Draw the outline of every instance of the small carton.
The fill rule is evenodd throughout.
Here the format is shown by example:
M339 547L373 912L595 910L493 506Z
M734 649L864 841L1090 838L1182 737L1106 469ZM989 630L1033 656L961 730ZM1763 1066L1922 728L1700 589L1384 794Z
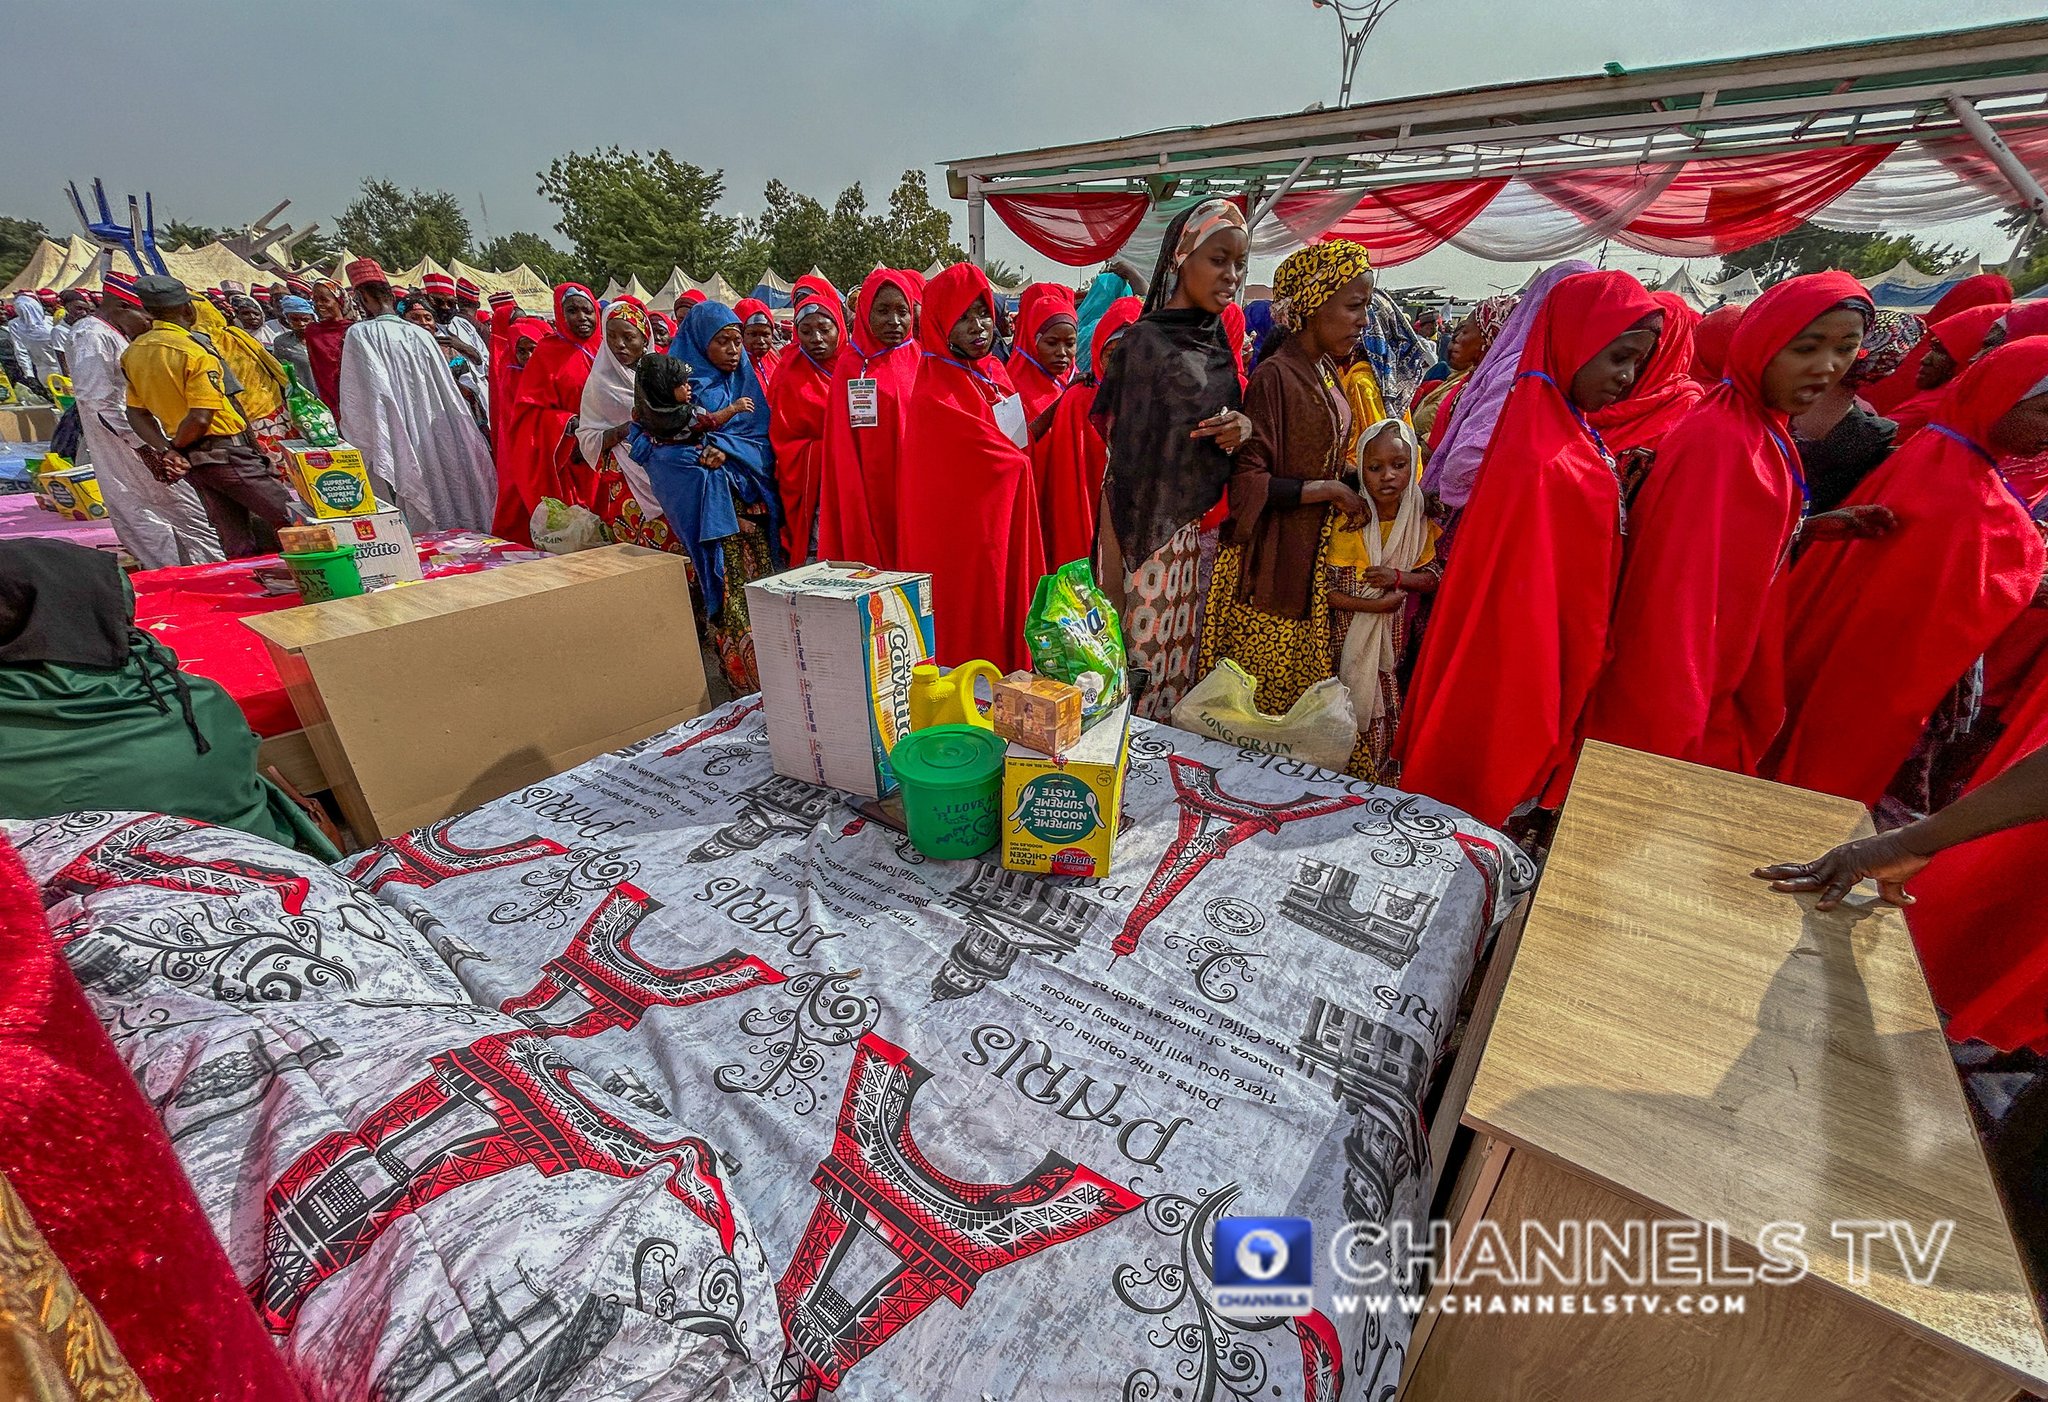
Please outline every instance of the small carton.
M1110 872L1128 761L1129 704L1127 700L1098 720L1062 758L1054 758L1012 742L1006 753L1003 783L1001 857L1004 868L1051 875L1103 877Z
M996 682L992 689L991 723L995 732L1005 740L1050 755L1065 755L1080 739L1082 732L1082 693L1071 684L1020 670Z
M278 527L280 551L285 554L306 554L323 553L337 548L335 529L330 525L289 525Z
M416 546L402 512L394 507L387 507L351 519L334 527L338 544L355 544L355 560L365 588L371 590L386 588L401 582L416 582L424 578Z
M369 514L379 509L372 482L360 451L345 442L332 447L319 447L300 440L286 440L283 445L292 485L313 515L320 519L336 519Z
M931 578L928 574L883 571L852 563L817 562L746 586L772 763L775 773L879 800L897 787L887 759L898 738L909 731L909 695L912 667L932 653L934 642Z
M107 517L107 509L93 469L89 467L76 467L65 470L47 471L40 475L40 480L58 515L64 519L78 521L104 521Z

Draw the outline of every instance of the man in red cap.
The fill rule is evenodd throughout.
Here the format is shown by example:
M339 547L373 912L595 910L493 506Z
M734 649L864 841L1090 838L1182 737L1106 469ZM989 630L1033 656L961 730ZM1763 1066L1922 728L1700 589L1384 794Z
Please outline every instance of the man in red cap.
M197 494L188 482L165 483L152 474L142 458L142 441L125 416L128 388L121 360L131 341L151 329L132 276L112 270L106 274L100 307L82 316L73 327L67 356L83 438L117 539L145 570L223 560L219 539Z
M430 272L423 279L423 292L432 308L439 332L458 344L471 363L483 376L487 377L489 357L487 345L473 318L461 314L458 302L459 289L456 280L448 273Z
M433 333L396 315L396 299L387 274L374 259L363 258L350 263L345 271L366 316L348 328L344 341L339 376L338 425L344 437L362 452L380 499L401 507L412 530L487 529L496 501L496 472L487 446Z

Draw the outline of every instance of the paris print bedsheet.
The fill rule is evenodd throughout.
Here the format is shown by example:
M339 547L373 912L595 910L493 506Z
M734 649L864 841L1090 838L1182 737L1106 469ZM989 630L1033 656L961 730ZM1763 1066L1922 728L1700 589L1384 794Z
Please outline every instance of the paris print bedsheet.
M71 928L70 954L168 1124L267 1320L325 1396L417 1399L496 1395L901 1399L1376 1399L1398 1378L1409 1326L1398 1316L1324 1309L1298 1320L1224 1319L1205 1296L1213 1222L1231 1213L1309 1216L1324 1243L1341 1223L1425 1214L1428 1140L1418 1109L1480 945L1533 875L1512 845L1433 802L1140 723L1114 872L1101 880L1039 879L983 862L929 862L838 794L772 774L756 698L344 862L311 899L262 888L227 900L299 900L318 920L254 968L170 969L131 918L53 907ZM56 902L112 900L77 873L130 816L81 815L26 834ZM227 866L304 863L250 839L201 830ZM339 965L323 984L262 985L272 963ZM190 910L191 893L155 891L164 909Z

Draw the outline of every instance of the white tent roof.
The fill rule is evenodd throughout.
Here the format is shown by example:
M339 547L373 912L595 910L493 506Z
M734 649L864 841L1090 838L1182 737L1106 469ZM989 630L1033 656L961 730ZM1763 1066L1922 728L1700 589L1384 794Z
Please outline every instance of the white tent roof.
M741 298L741 294L731 287L721 275L716 272L708 282L697 284L707 297L729 306L736 304Z
M757 282L757 287L765 287L773 291L786 294L794 292L794 284L776 272L771 267L763 271Z
M1664 280L1656 290L1678 294L1697 310L1707 311L1725 304L1746 305L1761 295L1761 289L1752 273L1746 271L1719 283L1711 283L1695 278L1688 267L1683 266Z

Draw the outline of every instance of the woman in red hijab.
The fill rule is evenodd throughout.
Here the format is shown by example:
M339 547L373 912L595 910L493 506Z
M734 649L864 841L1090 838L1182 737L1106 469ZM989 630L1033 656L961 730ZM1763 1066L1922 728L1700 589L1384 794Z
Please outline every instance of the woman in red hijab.
M829 300L838 315L838 323L841 329L841 345L845 343L845 302L837 288L820 273L804 274L793 284L791 308L794 319L806 303L819 297ZM793 336L791 341L779 351L778 371L787 368L803 356L804 352L799 340ZM828 360L826 364L829 375L832 362Z
M587 287L571 283L556 287L554 325L518 374L499 460L499 495L492 528L496 536L530 545L532 512L547 498L586 506L595 486L593 470L581 463L580 450L568 427L579 411L583 389L603 344L598 327L596 299Z
M1920 738L1935 708L1970 666L2026 608L2041 580L2045 555L2039 529L2000 470L1999 462L2048 448L2048 337L2001 345L1958 376L1928 427L1866 479L1850 501L1886 506L1898 523L1884 538L1822 541L1805 552L1792 572L1787 659L1787 724L1762 768L1767 777L1875 805Z
M734 306L734 311L739 320L745 350L755 370L763 392L772 401L772 381L780 365L780 357L775 342L775 327L772 309L763 301L750 297L739 300Z
M1726 356L1736 328L1742 320L1744 308L1733 305L1726 305L1706 314L1694 329L1694 356L1692 374L1702 385L1711 387L1724 378Z
M825 450L819 501L819 557L894 569L898 561L896 517L898 464L910 391L918 375L921 352L915 336L922 281L903 271L878 268L865 279L857 299L855 322L839 354L825 416Z
M1623 573L1612 624L1611 657L1588 707L1586 733L1595 739L1751 775L1784 721L1784 628L1791 546L1805 512L1805 487L1788 420L1831 388L1853 365L1874 307L1861 284L1847 273L1830 272L1781 281L1748 309L1728 348L1726 376L1665 438L1662 452L1630 515Z
M1998 274L1980 274L1961 281L1938 300L1925 319L1930 326L1978 306L2012 303L2014 290L2009 280ZM1867 387L1863 396L1879 414L1892 418L1891 411L1924 389L1917 381L1920 364L1931 348L1924 336L1892 375Z
M1654 454L1670 429L1687 416L1707 390L1691 373L1695 357L1695 333L1702 321L1701 315L1676 293L1658 292L1651 294L1665 314L1656 349L1628 396L1588 416L1588 421L1627 475L1624 459L1639 449Z
M903 568L932 572L937 662L952 666L985 657L1006 672L1031 665L1023 634L1027 608L1046 566L1034 480L1023 444L1026 428L1022 405L1000 361L994 358L995 304L991 285L981 269L965 263L947 268L927 285L918 337L924 360L909 400L898 487L899 557Z
M311 297L317 319L302 329L301 334L313 375L315 392L330 410L338 412L340 364L344 339L354 319L346 316L343 290L339 284L329 278L320 278L313 283Z
M770 430L778 489L783 505L783 549L790 568L809 562L816 533L826 431L826 415L833 382L833 370L844 335L843 318L837 296L810 296L796 305L795 335L790 354L780 365L777 391L770 403Z
M1948 385L1982 352L1987 334L2010 310L2009 304L1980 304L1934 324L1913 353L1919 360L1914 382L1919 392L1894 406L1887 416L1897 425L1895 445L1901 445L1927 425L1945 399Z
M1069 385L1077 356L1077 310L1072 290L1056 284L1038 283L1026 288L1020 298L1014 344L1006 369L1024 403L1028 422L1035 424L1051 408Z
M1046 546L1046 560L1050 567L1090 557L1097 537L1097 519L1108 448L1090 419L1099 380L1117 335L1142 314L1143 300L1133 296L1117 299L1100 317L1090 338L1090 375L1070 386L1056 404L1049 429L1032 446Z
M1449 803L1496 827L1524 802L1558 803L1574 766L1582 712L1605 657L1621 555L1621 490L1617 472L1584 418L1626 396L1655 349L1661 310L1649 291L1626 272L1579 273L1558 283L1531 326L1512 392L1490 439L1420 653L1397 746L1405 787Z

